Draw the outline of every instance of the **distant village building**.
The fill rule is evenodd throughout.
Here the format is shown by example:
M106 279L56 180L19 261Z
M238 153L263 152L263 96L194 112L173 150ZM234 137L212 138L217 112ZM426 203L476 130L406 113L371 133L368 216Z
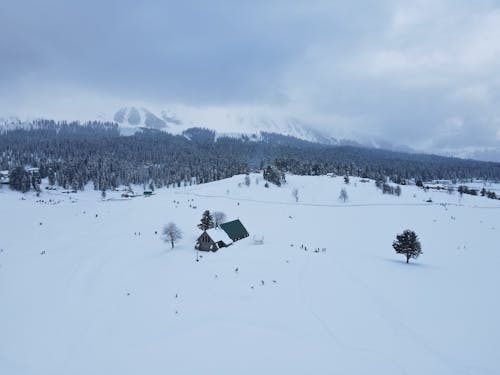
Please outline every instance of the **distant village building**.
M9 171L7 170L3 170L5 171L0 171L0 184L9 184Z
M40 171L38 167L27 167L25 169L35 182L39 184L41 183Z
M216 251L221 248L230 246L235 242L249 236L249 234L246 229L240 221L241 220L236 220L226 223L220 224L218 228L210 229L204 231L197 240L195 247L197 250L206 251Z
M39 168L35 167L25 167L24 169L28 174L31 177L31 181L40 184L41 182L40 172ZM0 171L0 184L9 184L10 182L10 174L9 170L2 170L4 171Z

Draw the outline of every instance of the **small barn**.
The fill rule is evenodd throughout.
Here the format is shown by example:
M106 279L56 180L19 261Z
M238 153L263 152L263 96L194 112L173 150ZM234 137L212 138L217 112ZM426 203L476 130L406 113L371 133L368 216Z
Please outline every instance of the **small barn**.
M231 221L219 225L219 226L229 237L233 242L240 240L249 236L248 232L239 219Z
M0 184L9 184L9 171L7 170L3 171L0 171Z
M216 251L220 248L230 246L233 242L224 230L218 229L208 229L203 232L197 240L195 247L197 250L206 251Z

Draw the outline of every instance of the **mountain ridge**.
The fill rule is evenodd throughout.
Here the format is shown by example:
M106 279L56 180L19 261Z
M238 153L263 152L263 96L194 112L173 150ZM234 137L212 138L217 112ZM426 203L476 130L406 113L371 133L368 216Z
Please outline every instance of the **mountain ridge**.
M176 135L181 135L190 128L200 128L214 130L216 138L225 137L259 139L266 133L273 133L293 137L315 143L340 146L347 145L409 153L423 153L483 161L500 162L500 148L488 147L484 148L478 147L459 149L446 149L438 151L414 149L408 146L395 144L382 139L371 139L363 141L333 136L326 131L317 129L296 118L288 117L257 115L253 113L222 113L214 118L205 117L199 114L197 118L188 112L180 115L175 111L164 109L153 111L143 106L132 105L121 107L111 115L102 113L95 116L95 120L106 122L113 122L117 124L122 135L131 135L137 132L151 130L165 132ZM0 131L10 130L20 128L32 127L38 118L32 118L23 120L15 116L9 116L0 118Z

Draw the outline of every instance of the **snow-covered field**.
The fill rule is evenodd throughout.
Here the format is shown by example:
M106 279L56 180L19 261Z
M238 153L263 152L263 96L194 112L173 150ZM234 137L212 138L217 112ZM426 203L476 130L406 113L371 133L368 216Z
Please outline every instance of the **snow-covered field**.
M500 374L500 272L500 201L436 191L425 192L415 187L403 187L402 197L384 195L371 183L362 183L355 177L347 187L341 178L287 176L287 186L265 188L262 179L256 184L257 175L252 175L250 188L243 184L243 175L208 184L175 189L160 189L154 196L122 200L119 192L109 192L105 201L93 190L73 194L44 190L40 196L10 192L5 186L0 192L0 375L172 374ZM204 209L225 211L229 219L240 218L251 236L215 253L207 253L196 263L195 239L201 233L196 227ZM424 255L409 264L390 247L396 235L408 228L415 230L421 239ZM169 221L176 222L185 235L173 251L160 238L161 227ZM337 200L342 186L346 188L350 199L344 204ZM264 245L253 244L253 236L264 237ZM298 187L300 197L297 204L291 192Z

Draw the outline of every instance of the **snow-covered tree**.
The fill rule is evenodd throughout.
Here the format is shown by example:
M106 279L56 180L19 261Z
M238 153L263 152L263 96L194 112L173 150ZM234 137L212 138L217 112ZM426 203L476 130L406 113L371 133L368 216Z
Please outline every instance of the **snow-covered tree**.
M182 231L178 228L176 224L172 222L171 222L164 226L164 227L162 232L164 241L170 243L172 248L174 248L174 244L179 241L182 237Z
M29 174L24 167L15 167L10 173L10 185L11 189L20 191L24 193L30 190L31 186L31 179Z
M415 232L411 230L406 230L401 234L397 235L395 240L392 245L395 250L398 254L402 254L406 256L406 262L409 263L409 259L412 258L416 259L420 254L422 254L420 242Z
M292 191L292 195L294 198L297 203L299 199L299 192L297 188L294 188Z
M263 171L263 178L267 181L272 183L278 186L280 186L286 182L286 180L285 173L281 171L277 168L273 166L268 166Z
M348 196L347 192L343 187L340 192L339 199L340 200L344 203L348 200Z
M250 177L249 175L246 175L244 181L246 186L250 186L251 182Z
M402 192L401 188L398 184L394 190L394 194L398 196L400 196Z
M216 211L212 214L215 227L217 227L221 224L225 222L227 217L225 213L220 211Z
M198 228L202 230L206 230L212 228L214 228L214 221L212 216L209 210L205 210L202 215L201 221L199 225L198 223Z

